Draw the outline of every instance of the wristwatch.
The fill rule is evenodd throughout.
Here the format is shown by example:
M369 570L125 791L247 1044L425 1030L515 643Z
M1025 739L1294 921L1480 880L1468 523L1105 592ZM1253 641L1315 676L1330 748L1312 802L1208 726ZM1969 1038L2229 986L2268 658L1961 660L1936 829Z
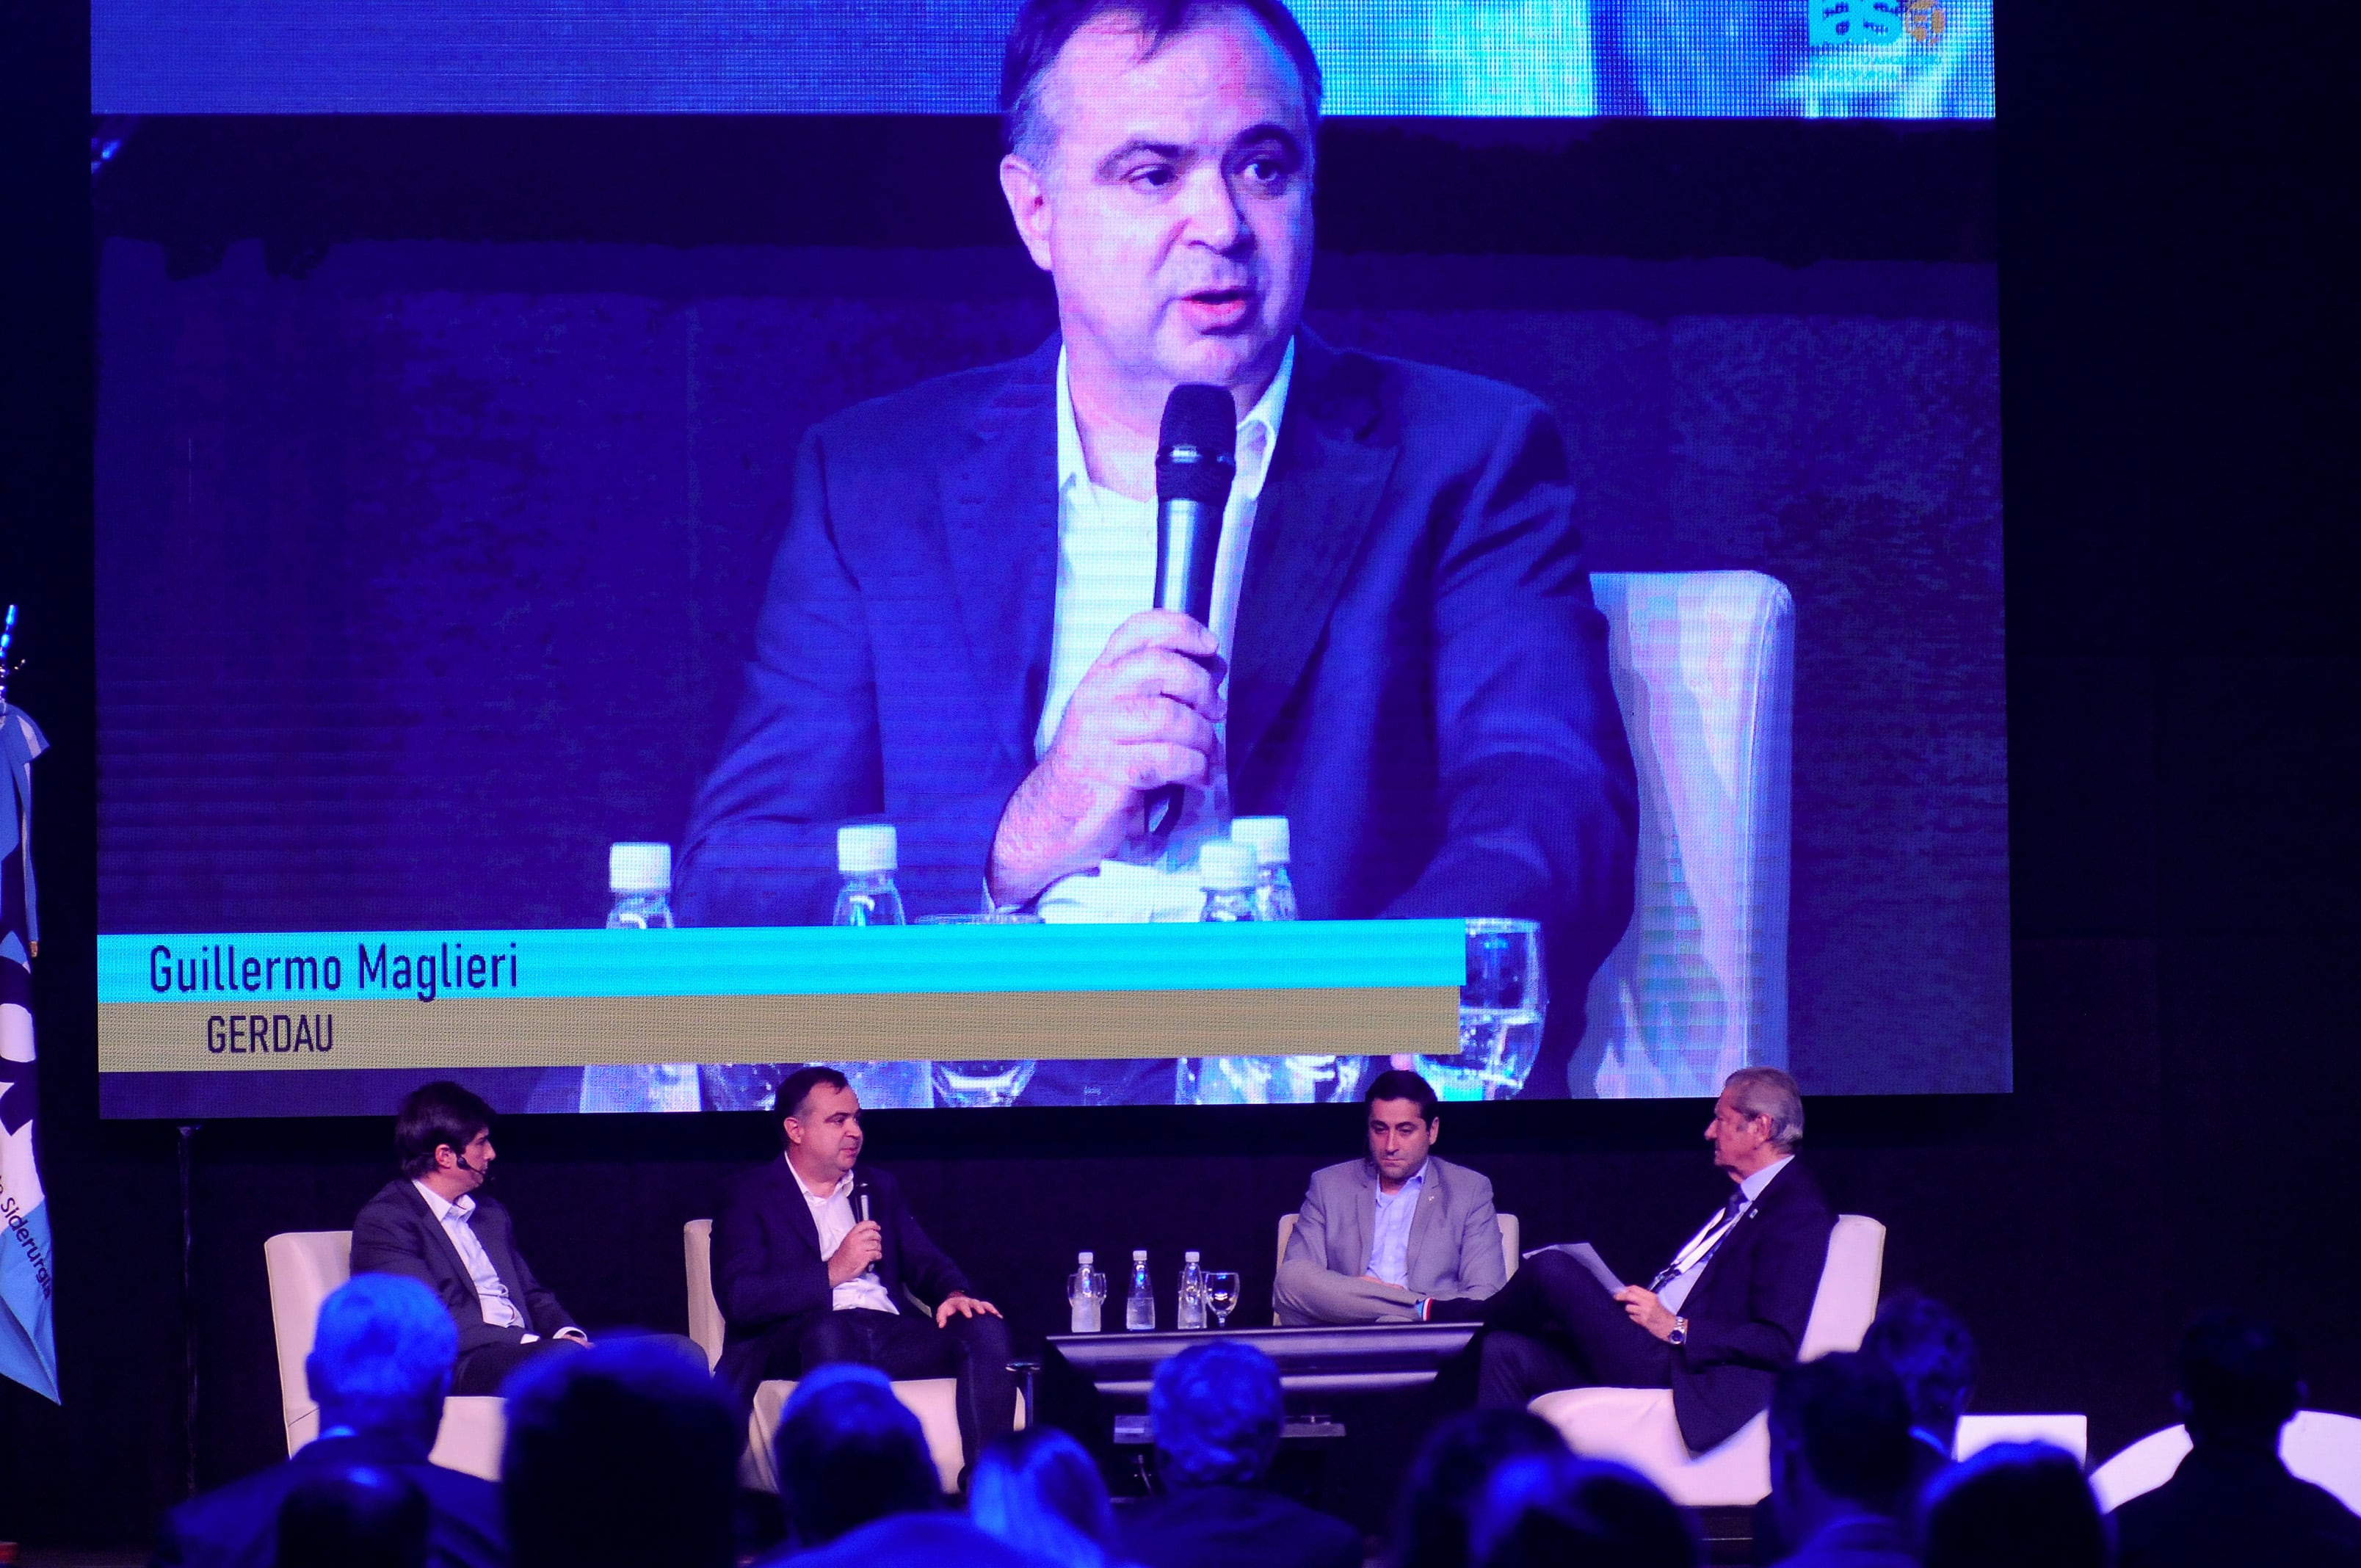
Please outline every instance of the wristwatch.
M1689 1324L1686 1317L1675 1317L1673 1327L1666 1335L1666 1341L1670 1345L1678 1346L1685 1345L1688 1339Z

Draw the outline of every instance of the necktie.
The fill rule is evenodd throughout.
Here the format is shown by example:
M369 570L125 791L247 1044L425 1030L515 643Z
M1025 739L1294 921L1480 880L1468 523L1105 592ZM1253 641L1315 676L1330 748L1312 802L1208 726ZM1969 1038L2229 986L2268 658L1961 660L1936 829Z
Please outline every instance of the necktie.
M1652 1278L1648 1288L1653 1292L1661 1292L1665 1286L1691 1267L1702 1266L1742 1215L1750 1202L1742 1189L1734 1190L1721 1212L1694 1244L1686 1247Z

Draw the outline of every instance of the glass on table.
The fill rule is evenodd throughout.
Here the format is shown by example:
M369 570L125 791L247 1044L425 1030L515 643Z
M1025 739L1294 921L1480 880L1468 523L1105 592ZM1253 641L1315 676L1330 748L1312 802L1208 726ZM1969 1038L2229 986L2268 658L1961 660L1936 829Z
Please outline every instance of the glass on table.
M1202 1276L1205 1303L1215 1314L1218 1327L1225 1330L1228 1317L1240 1302L1241 1277L1235 1271L1213 1271Z
M1548 999L1540 925L1536 921L1486 917L1466 921L1466 967L1458 1013L1458 1050L1447 1055L1397 1058L1426 1078L1442 1101L1508 1100L1521 1090L1538 1057Z
M954 1107L1002 1107L1014 1104L1034 1076L1038 1064L1033 1059L939 1059L928 1064L935 1104ZM970 914L935 915L919 917L916 924L922 927L1043 924L1038 915L994 911Z

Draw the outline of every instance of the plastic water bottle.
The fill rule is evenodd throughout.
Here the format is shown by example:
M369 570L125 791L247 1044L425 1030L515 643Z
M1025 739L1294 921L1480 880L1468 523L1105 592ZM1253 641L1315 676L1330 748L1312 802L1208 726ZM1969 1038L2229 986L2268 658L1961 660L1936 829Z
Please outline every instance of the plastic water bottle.
M1198 1251L1184 1252L1184 1263L1180 1276L1175 1328L1184 1331L1202 1331L1206 1326L1206 1309L1202 1272Z
M1290 838L1288 818L1281 817L1240 817L1232 822L1232 840L1251 847L1257 856L1258 872L1253 894L1256 919L1266 921L1292 921L1298 918L1296 899L1290 874Z
M1204 891L1204 900L1199 917L1201 922L1233 923L1257 919L1253 896L1259 868L1256 851L1246 845L1225 839L1207 842L1200 852L1200 885Z
M1094 1254L1089 1250L1078 1253L1078 1267L1068 1282L1068 1295L1071 1310L1071 1332L1074 1333L1097 1333L1102 1328L1102 1306L1108 1285L1104 1274L1094 1267Z
M837 839L839 867L844 880L834 907L832 923L839 927L898 926L906 924L904 906L894 878L899 861L896 828L887 824L852 824L839 828Z
M577 1108L585 1113L693 1113L702 1108L699 1069L696 1063L594 1063L585 1066ZM671 846L664 843L614 842L609 847L609 908L604 923L608 929L671 929L675 924L668 899L671 878Z
M1133 1252L1131 1277L1126 1306L1126 1327L1127 1331L1153 1331L1156 1326L1156 1313L1146 1249Z
M668 902L673 861L669 843L615 842L609 848L609 882L610 905L605 924L608 928L672 928L675 923Z

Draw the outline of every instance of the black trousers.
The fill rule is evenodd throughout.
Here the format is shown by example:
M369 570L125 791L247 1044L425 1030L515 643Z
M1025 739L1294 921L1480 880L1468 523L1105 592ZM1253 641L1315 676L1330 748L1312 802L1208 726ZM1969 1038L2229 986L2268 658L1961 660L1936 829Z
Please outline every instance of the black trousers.
M741 1410L751 1412L756 1388L770 1378L796 1378L824 1364L851 1362L873 1367L891 1379L954 1376L958 1381L957 1408L962 1444L972 1464L988 1441L1011 1431L1015 1416L1015 1376L1007 1368L1012 1354L1005 1321L987 1313L951 1317L939 1330L929 1316L856 1308L831 1311L774 1326L724 1359L724 1373Z
M1671 1384L1671 1347L1636 1324L1588 1271L1559 1252L1543 1252L1526 1261L1506 1287L1485 1303L1483 1332L1478 1336L1477 1404L1488 1407L1521 1407L1541 1393L1570 1387L1669 1387Z
M461 1354L455 1366L451 1394L460 1396L501 1394L509 1376L541 1355L579 1347L572 1341L544 1336L529 1343L500 1343L482 1345ZM705 1353L685 1335L650 1334L632 1330L593 1333L594 1340L602 1343L610 1338L642 1338L665 1343L701 1367L706 1364Z

